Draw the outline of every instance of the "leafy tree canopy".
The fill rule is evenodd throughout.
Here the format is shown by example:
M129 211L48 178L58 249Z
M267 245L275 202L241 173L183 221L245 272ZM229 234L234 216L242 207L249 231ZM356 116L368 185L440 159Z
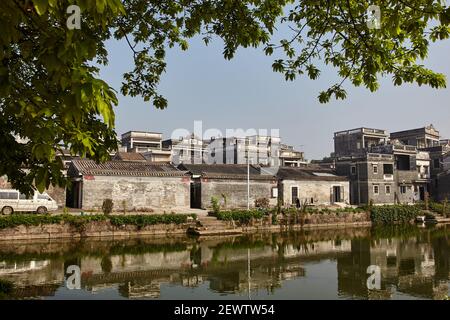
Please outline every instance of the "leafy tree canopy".
M108 160L109 152L117 147L117 138L114 129L114 107L118 102L115 90L98 77L99 66L108 64L108 54L104 42L113 38L127 42L134 60L134 67L125 74L120 90L123 95L140 96L158 108L165 108L168 101L157 92L160 76L166 69L165 54L167 49L176 46L188 50L188 39L200 35L207 45L215 36L224 40L223 56L230 60L239 47L261 47L267 55L274 55L273 70L284 74L287 81L303 75L316 80L324 64L334 66L342 80L321 92L318 97L320 102L328 102L331 97L342 99L347 95L342 86L346 79L355 86L363 85L373 92L378 89L378 79L382 76L391 76L396 86L406 82L428 85L434 88L443 88L447 84L444 75L428 69L422 64L431 42L447 39L449 35L450 10L444 1L428 0L379 0L373 2L356 0L125 0L1 0L0 6L0 175L7 175L13 186L29 193L34 186L41 191L50 185L64 185L63 164L58 154L64 152L101 161ZM367 9L373 3L381 8L381 29L372 29L367 26ZM77 5L81 10L81 28L71 30L66 25L72 13L67 11L68 5ZM292 37L273 44L271 40L280 24L285 25L292 31Z

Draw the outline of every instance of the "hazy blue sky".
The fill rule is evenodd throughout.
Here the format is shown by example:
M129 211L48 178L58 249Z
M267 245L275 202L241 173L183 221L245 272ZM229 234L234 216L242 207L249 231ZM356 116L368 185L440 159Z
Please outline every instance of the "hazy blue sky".
M283 142L294 145L298 149L304 150L307 159L319 159L333 151L333 132L364 126L395 131L425 126L431 123L440 131L443 138L450 138L450 88L439 90L413 85L394 87L390 79L384 79L380 89L374 94L364 88L355 88L347 84L348 99L341 101L333 101L324 105L317 101L318 92L334 83L336 76L332 69L325 70L317 81L299 79L293 82L286 82L282 74L274 73L271 68L273 57L266 57L260 49L241 49L233 60L228 61L223 58L221 40L216 40L207 47L199 40L192 40L188 51L183 52L178 49L169 50L167 59L168 65L160 86L160 91L170 102L167 110L158 110L140 98L121 97L116 113L116 127L119 135L129 130L144 130L162 132L165 138L170 138L172 131L178 128L184 128L192 132L195 120L203 120L203 129L217 128L225 132L226 128L259 129L279 129ZM102 70L101 76L119 91L122 74L132 68L132 55L125 43L110 42L110 64ZM444 73L450 80L450 41L432 45L427 66Z

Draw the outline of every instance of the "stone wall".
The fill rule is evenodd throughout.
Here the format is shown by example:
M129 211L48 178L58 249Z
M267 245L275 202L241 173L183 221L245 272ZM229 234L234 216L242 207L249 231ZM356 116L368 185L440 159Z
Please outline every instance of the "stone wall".
M65 206L66 202L66 190L65 188L57 187L50 186L45 192L49 194L57 203L59 208L63 208ZM6 189L11 188L11 184L7 181L7 177L0 177L0 189Z
M109 198L113 200L114 204L113 211L122 211L125 205L127 211L139 211L162 210L170 211L173 208L190 208L190 187L188 179L181 177L122 177L100 176L94 176L88 180L83 178L82 203L82 209L87 210L101 210L103 200Z
M47 224L36 226L25 226L23 225L12 228L0 229L0 240L21 240L44 239L80 238L83 237L120 237L143 236L165 236L171 234L186 234L188 228L193 226L196 222L181 224L162 224L150 225L140 228L134 225L128 225L121 227L114 226L108 221L88 222L81 231L69 223L51 224Z
M225 195L227 200L227 208L247 208L247 180L238 180L208 179L206 182L204 179L201 183L201 204L202 208L211 208L211 198L215 197L219 200L223 208L223 199L222 195ZM275 180L250 180L250 207L254 207L256 199L263 198L268 198L270 202L270 205L276 205L277 199L271 197L272 193L272 188L277 188L277 184Z
M450 172L448 172L442 174L438 176L437 183L437 197L436 197L438 201L442 201L446 199L450 201Z
M283 180L280 184L280 191L282 200L284 205L292 205L292 187L298 187L298 198L302 203L307 199L307 203L311 203L311 197L314 201L313 204L321 205L325 205L330 204L331 200L331 191L334 186L340 186L344 191L344 195L343 202L349 203L349 182L345 181L305 181L287 180Z

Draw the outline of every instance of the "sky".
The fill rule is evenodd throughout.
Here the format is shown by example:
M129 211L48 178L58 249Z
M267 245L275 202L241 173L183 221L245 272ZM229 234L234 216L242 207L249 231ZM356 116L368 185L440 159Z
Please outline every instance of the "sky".
M283 143L292 145L297 149L305 152L306 160L319 159L333 152L333 132L360 127L385 129L391 132L422 127L431 124L440 131L442 138L450 138L450 83L446 89L436 90L426 86L406 85L395 87L390 78L382 78L380 88L375 94L364 88L355 88L349 82L345 86L348 95L347 99L320 104L317 95L336 81L336 72L329 68L323 71L318 80L298 79L292 82L286 82L282 74L273 72L271 67L274 57L265 57L262 48L240 49L232 60L225 60L222 55L223 47L220 39L216 39L206 47L200 39L192 39L188 52L175 48L167 52L167 68L158 89L169 101L168 109L158 110L149 102L145 102L139 97L124 97L119 93L119 104L116 110L116 130L119 135L131 129L164 133L164 139L169 139L176 129L194 130L194 121L202 121L203 132L214 127L225 134L227 129L264 130L278 129ZM119 92L123 74L133 68L132 54L125 42L110 41L108 45L109 54L109 65L102 68L100 76ZM447 76L450 81L450 40L431 45L426 66Z

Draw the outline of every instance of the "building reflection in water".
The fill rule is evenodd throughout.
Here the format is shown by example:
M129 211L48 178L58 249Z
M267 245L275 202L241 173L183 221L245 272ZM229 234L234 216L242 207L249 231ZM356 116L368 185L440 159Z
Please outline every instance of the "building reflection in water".
M209 290L222 294L234 294L251 297L261 295L275 296L287 281L308 278L308 267L323 261L336 265L338 291L335 297L369 299L390 299L397 293L419 298L441 299L448 294L449 274L449 232L447 227L429 230L420 230L413 227L406 228L358 229L328 231L324 230L277 234L269 234L200 240L191 238L159 239L146 239L103 241L84 240L79 242L23 243L0 243L0 279L12 282L16 285L10 298L25 298L57 295L64 283L67 266L80 265L82 290L99 295L107 288L112 288L122 297L133 299L160 298L162 285L196 288L206 286ZM367 268L370 264L381 267L381 290L367 290Z
M449 245L449 233L444 230L424 231L406 238L356 239L351 241L351 252L343 257L338 258L337 268L338 272L338 286L339 294L346 297L376 299L389 299L397 291L415 297L422 298L443 299L448 295L450 270L449 265L450 254ZM368 290L366 282L368 276L366 272L370 265L380 266L381 272L381 290Z

